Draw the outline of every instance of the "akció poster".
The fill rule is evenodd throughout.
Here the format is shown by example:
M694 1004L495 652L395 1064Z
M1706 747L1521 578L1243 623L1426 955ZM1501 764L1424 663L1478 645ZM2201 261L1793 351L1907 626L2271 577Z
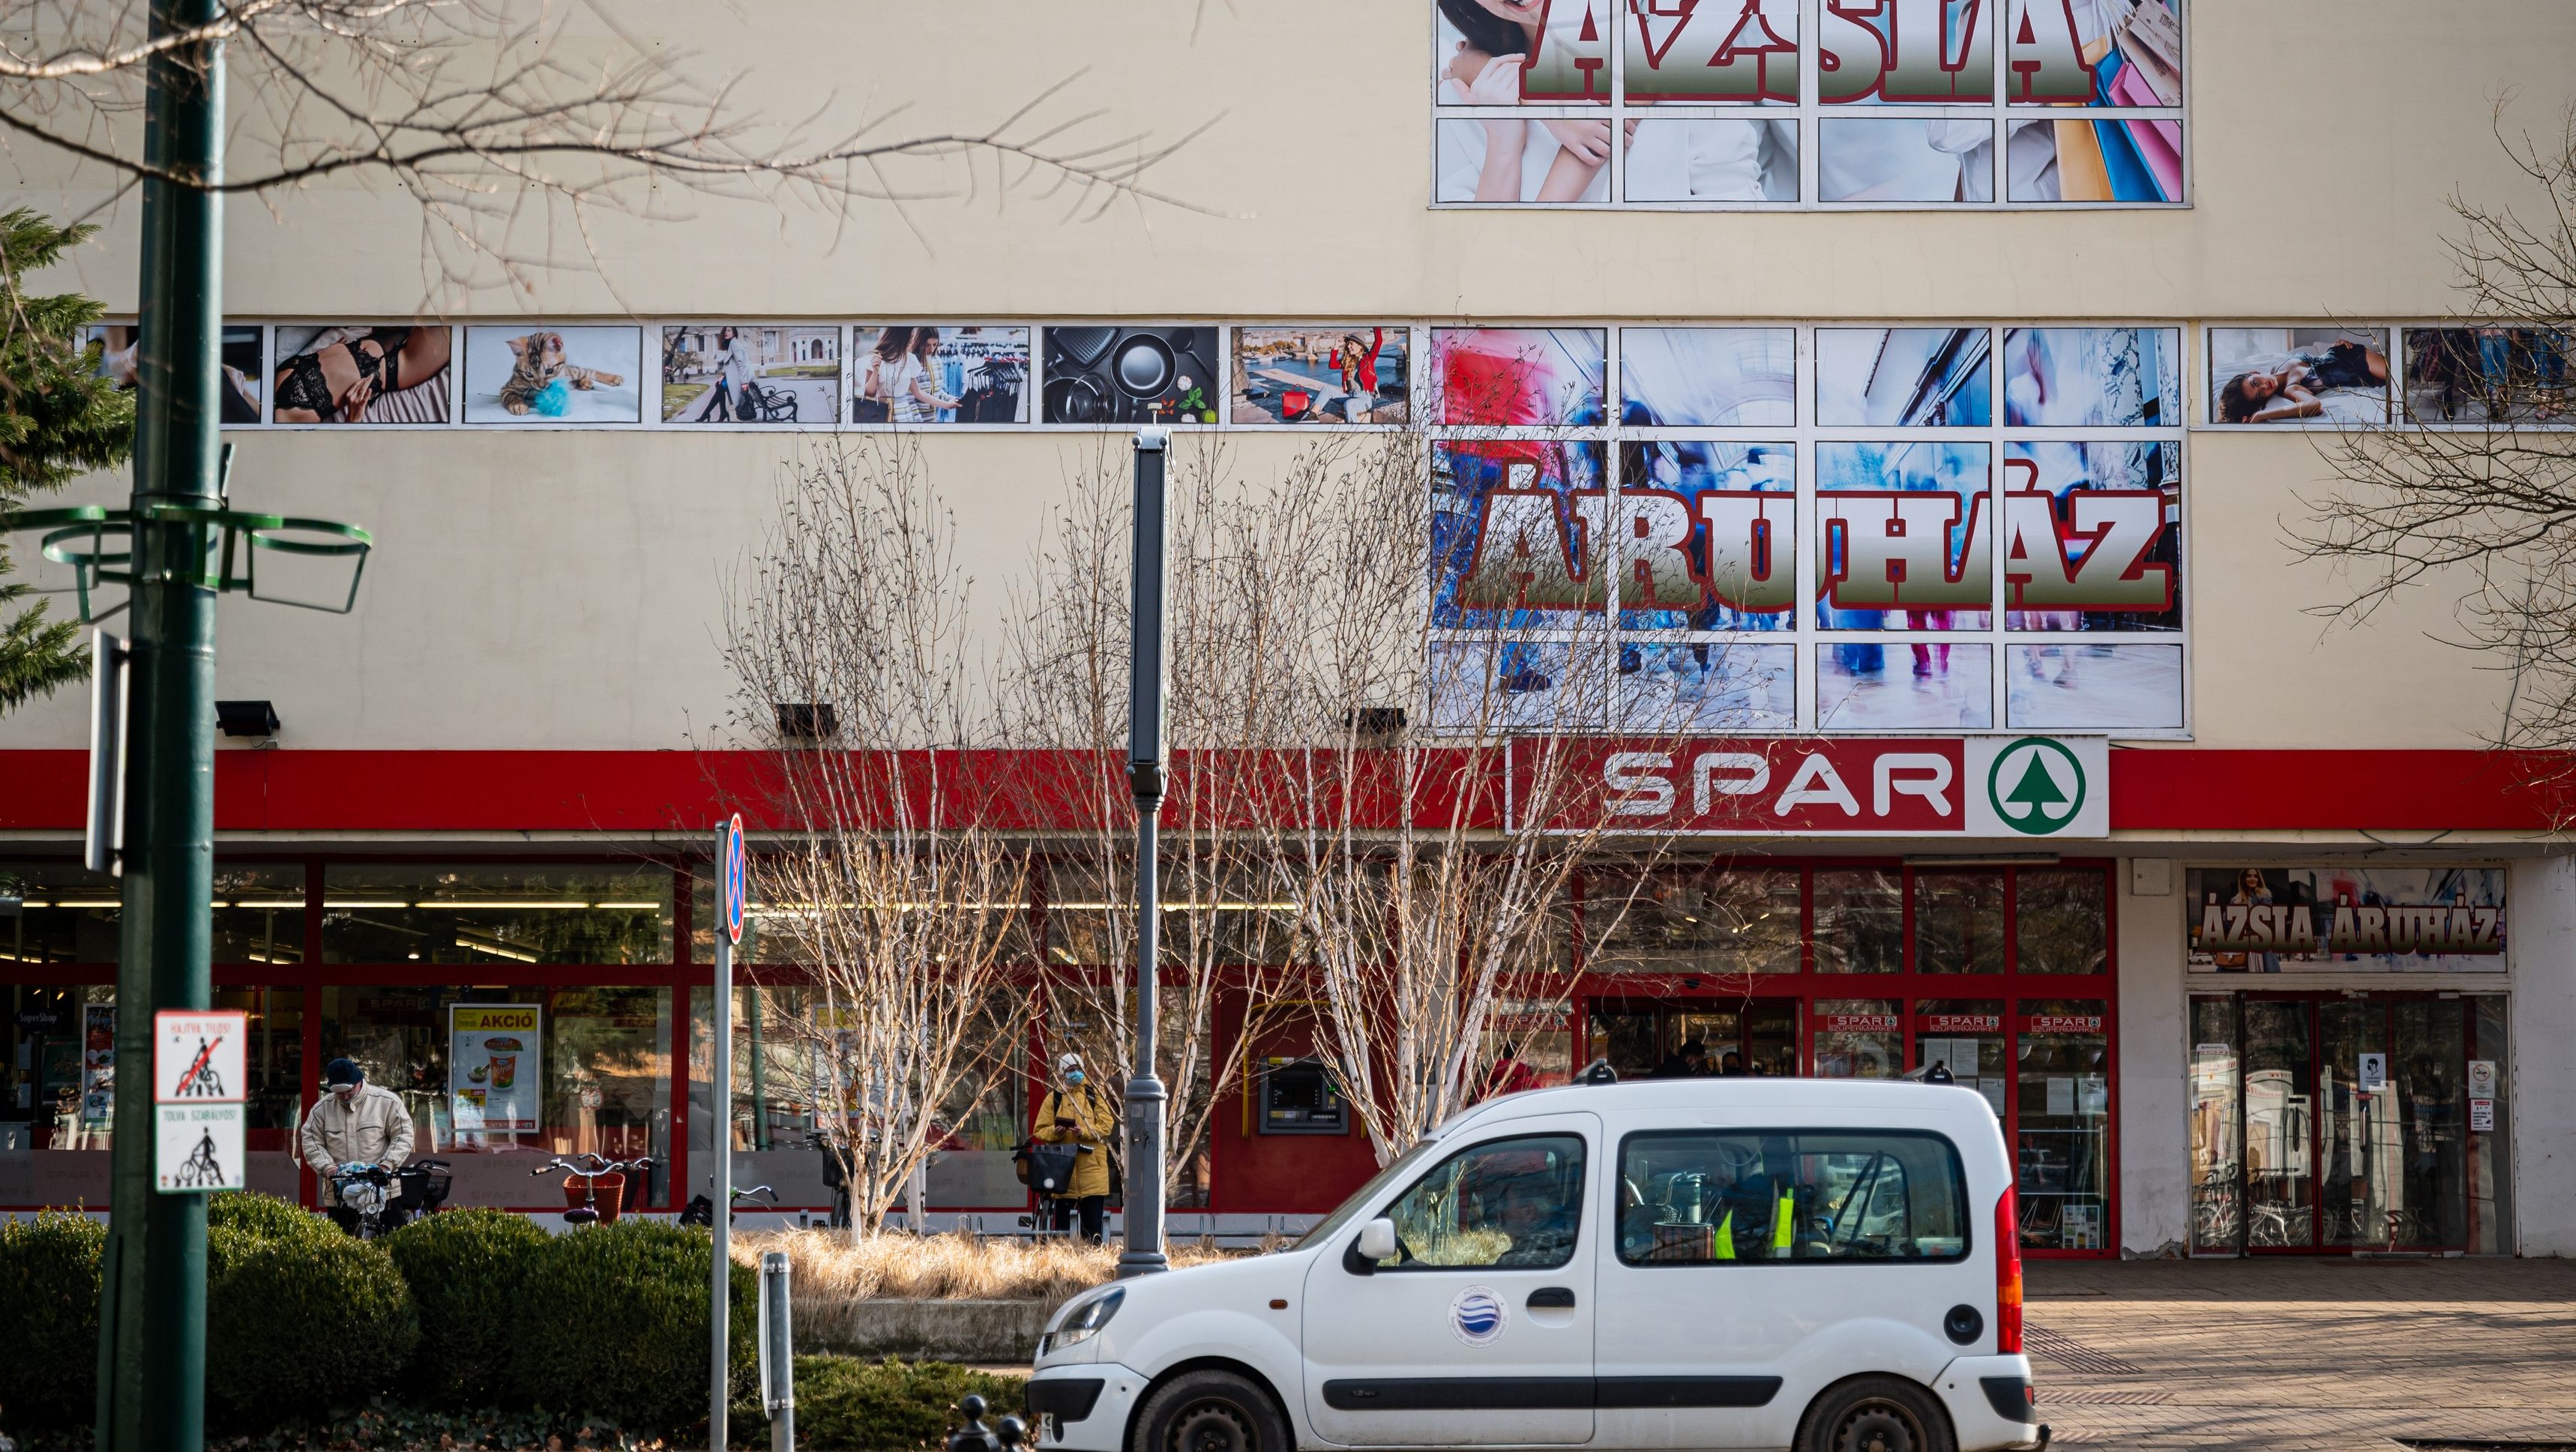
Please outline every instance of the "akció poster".
M450 1007L449 1089L455 1133L462 1144L470 1137L532 1135L540 1129L540 1006L524 1004L458 1005Z
M2195 972L2249 973L2318 972L2503 972L2506 967L2505 871L2499 867L2245 867L2197 867L2188 872L2190 969Z

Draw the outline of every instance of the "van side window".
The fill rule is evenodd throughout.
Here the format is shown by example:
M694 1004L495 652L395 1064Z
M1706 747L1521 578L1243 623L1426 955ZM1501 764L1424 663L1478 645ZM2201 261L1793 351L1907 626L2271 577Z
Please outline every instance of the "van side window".
M1964 1172L1954 1145L1940 1135L1908 1131L1741 1130L1637 1133L1624 1139L1620 1161L1618 1251L1628 1265L1757 1261L1953 1261L1967 1255L1969 1222Z
M1585 1145L1578 1135L1544 1135L1498 1140L1467 1147L1442 1160L1388 1209L1399 1243L1399 1254L1379 1263L1383 1270L1487 1267L1545 1269L1566 1265L1575 1250L1583 1194Z

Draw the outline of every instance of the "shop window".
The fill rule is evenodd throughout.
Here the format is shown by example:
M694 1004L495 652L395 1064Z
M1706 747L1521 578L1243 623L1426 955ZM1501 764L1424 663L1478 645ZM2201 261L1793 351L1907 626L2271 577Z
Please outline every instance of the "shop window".
M0 865L0 960L21 963L116 963L119 958L119 886L113 878L87 872L74 862L17 862Z
M1914 1006L1915 1053L1912 1067L1920 1070L1943 1069L1957 1086L1983 1094L1999 1121L2005 1114L2008 1060L2004 1001L1998 1000L1920 1000Z
M1700 973L1725 976L1797 972L1801 946L1800 883L1796 870L1707 870L1655 873L1642 879L1605 873L1586 875L1586 969L1601 973Z
M2016 971L2025 974L2097 974L2107 971L2107 878L2099 868L2037 869L2025 868L2015 871Z
M2001 871L1918 871L1913 875L1915 971L1927 973L2001 973L2004 968L2004 883Z
M756 861L750 880L743 936L732 952L735 963L812 965L832 940L809 903L771 899L779 890ZM1029 906L1024 898L1015 908L999 904L979 911L980 929L1001 939L1000 961L1016 965L1034 961ZM714 881L701 863L691 886L692 962L712 963L720 918Z
M1634 1133L1622 1143L1619 1254L1625 1264L1718 1263L1745 1261L1949 1261L1966 1256L1968 1215L1964 1171L1954 1146L1937 1135L1901 1132L1737 1132Z
M1480 1096L1532 1087L1561 1086L1571 1081L1573 1040L1569 1006L1561 999L1504 1000L1497 1001L1490 1010L1482 1034L1478 1064L1481 1075Z
M264 866L218 866L213 875L211 959L215 963L299 964L305 961L306 871L302 863Z
M1872 999L1825 999L1815 1002L1814 1074L1819 1078L1894 1079L1901 1071L1903 1055L1902 1022L1897 1001Z
M534 987L348 986L321 989L321 1057L356 1060L369 1081L397 1092L412 1112L415 1156L450 1159L455 1168L451 1205L524 1206L559 1202L558 1176L533 1184L530 1172L548 1156L587 1153L618 1159L649 1155L658 1162L648 1187L648 1204L666 1208L669 1200L671 992L663 987L601 987L552 990Z
M0 1207L105 1206L110 1191L109 1152L112 1148L116 1015L114 988L105 985L58 987L12 985L0 990L10 1013L0 1024L0 1083L8 1086L0 1099Z
M1826 973L1897 973L1903 968L1903 903L1898 872L1880 869L1818 869L1814 874L1814 937L1815 971Z
M2016 1175L2022 1244L2027 1248L2097 1251L2107 1248L2109 1192L2108 1127L2110 1120L2110 1086L2105 1006L2100 1000L2025 1000L2018 1025L2018 1138Z
M506 969L522 964L646 964L672 961L673 873L661 865L466 866L462 867L337 865L326 868L322 959L329 963L431 963Z
M2242 1134L2236 1000L2232 997L2199 997L2191 1000L2190 1119L2189 1123L2192 1218L2190 1249L2196 1254L2233 1254L2242 1248L2244 1232Z

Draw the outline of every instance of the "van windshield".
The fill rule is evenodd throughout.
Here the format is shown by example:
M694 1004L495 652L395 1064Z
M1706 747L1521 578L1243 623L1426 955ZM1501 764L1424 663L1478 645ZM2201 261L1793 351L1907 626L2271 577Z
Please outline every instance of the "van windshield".
M1321 1243L1353 1219L1367 1202L1388 1183L1414 1168L1432 1152L1438 1141L1427 1137L1380 1170L1326 1218L1297 1241L1290 1249L1301 1249Z

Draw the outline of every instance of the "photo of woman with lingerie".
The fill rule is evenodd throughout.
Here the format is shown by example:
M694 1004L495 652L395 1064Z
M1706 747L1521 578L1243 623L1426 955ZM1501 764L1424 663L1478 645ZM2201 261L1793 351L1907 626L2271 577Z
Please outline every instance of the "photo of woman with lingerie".
M448 325L320 324L277 327L272 422L279 424L329 424L360 423L443 424L450 418L449 376L454 332Z

